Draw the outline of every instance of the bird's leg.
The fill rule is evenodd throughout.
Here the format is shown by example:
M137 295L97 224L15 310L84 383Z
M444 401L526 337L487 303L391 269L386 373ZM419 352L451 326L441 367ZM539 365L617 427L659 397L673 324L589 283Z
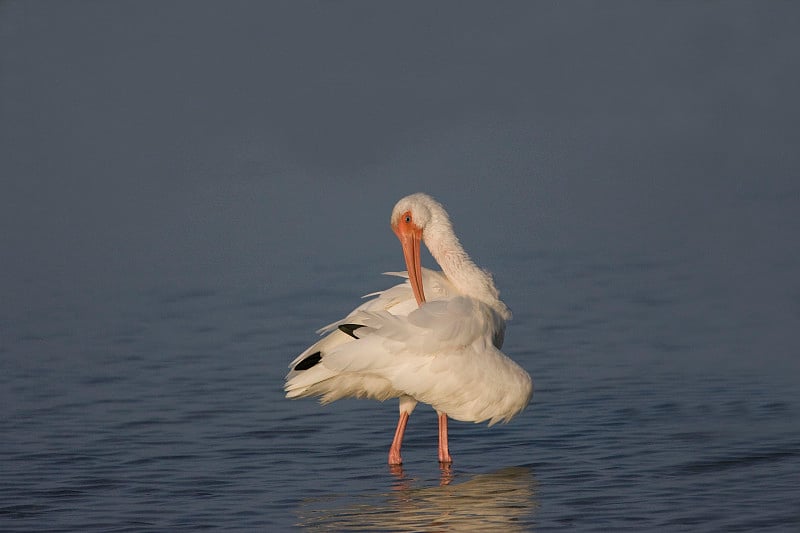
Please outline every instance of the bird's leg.
M400 414L395 435L389 453L388 463L391 465L398 465L402 464L401 451L402 442L406 426L410 415L417 405L417 400L410 396L406 395L399 396L399 410Z
M401 451L401 447L404 434L407 423L409 417L409 413L405 411L401 411L394 438L389 452L388 463L391 465L398 465L402 464Z
M445 413L439 413L439 453L438 451L439 459L439 463L448 464L452 463L452 459L449 452L448 441L447 416Z

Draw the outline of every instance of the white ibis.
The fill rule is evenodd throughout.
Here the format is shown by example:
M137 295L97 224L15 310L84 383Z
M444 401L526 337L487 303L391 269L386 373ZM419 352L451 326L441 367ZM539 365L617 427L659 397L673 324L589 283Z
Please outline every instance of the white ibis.
M359 306L346 317L319 330L325 336L303 352L291 363L285 386L287 398L320 396L323 404L347 397L383 400L399 398L400 417L389 453L389 464L401 465L401 444L409 416L419 402L429 404L437 411L439 419L439 462L447 464L452 462L448 445L447 417L462 421L494 423L511 419L528 405L533 391L532 379L526 371L499 350L503 343L506 321L512 314L501 300L490 274L474 264L461 245L442 205L426 194L418 193L402 198L393 208L390 225L401 242L408 273L389 273L408 278L406 282L370 295L375 297ZM439 272L420 267L420 242L424 242L443 271Z

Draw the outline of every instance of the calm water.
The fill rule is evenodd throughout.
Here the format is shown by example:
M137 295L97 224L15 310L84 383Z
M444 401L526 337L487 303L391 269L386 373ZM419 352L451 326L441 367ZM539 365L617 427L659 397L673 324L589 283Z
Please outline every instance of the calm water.
M492 257L497 280L516 315L508 330L505 350L533 375L536 387L532 406L509 425L493 426L451 423L452 470L441 471L436 460L436 420L433 411L420 406L409 423L402 471L392 471L384 464L396 419L396 402L343 401L323 408L312 401L285 401L281 388L287 363L314 338L313 331L353 307L359 295L393 282L371 273L368 266L304 265L284 287L154 289L143 291L109 290L96 294L53 293L52 304L3 316L0 352L0 455L0 530L196 530L208 527L237 529L378 530L643 530L793 531L800 527L800 403L797 392L798 285L783 285L783 294L744 305L733 281L702 269L697 260L656 254L625 257L536 253ZM768 266L762 273L792 280L791 265Z

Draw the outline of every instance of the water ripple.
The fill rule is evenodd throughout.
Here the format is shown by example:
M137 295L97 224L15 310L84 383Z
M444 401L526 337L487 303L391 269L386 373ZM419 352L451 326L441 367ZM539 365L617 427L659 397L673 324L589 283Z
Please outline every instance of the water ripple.
M229 529L252 530L420 530L523 531L565 528L584 530L725 530L798 529L796 474L800 469L800 410L793 380L771 366L747 366L724 325L695 324L696 310L686 303L680 264L631 260L619 271L612 262L550 259L533 288L541 292L557 281L579 288L580 298L552 298L533 312L519 313L508 329L507 351L533 374L536 389L531 407L508 425L487 426L453 422L450 429L454 467L443 472L436 461L436 412L420 406L409 421L402 471L384 465L397 417L397 402L342 401L328 406L283 398L282 385L287 363L314 335L314 330L341 309L341 300L362 290L358 279L325 293L288 294L273 300L257 292L194 288L131 295L116 313L79 315L62 308L3 321L19 329L4 344L0 365L0 442L0 530L109 531ZM522 283L509 292L525 295L530 288ZM279 311L297 319L276 321Z

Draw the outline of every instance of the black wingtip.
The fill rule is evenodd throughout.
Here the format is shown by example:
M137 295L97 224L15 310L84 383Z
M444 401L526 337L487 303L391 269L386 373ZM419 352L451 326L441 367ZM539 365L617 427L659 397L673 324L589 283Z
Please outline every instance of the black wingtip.
M358 324L342 324L337 327L341 331L356 339L359 339L354 333L355 330L365 326L364 325Z
M298 363L293 369L302 371L311 368L320 362L322 357L319 351L308 356Z

